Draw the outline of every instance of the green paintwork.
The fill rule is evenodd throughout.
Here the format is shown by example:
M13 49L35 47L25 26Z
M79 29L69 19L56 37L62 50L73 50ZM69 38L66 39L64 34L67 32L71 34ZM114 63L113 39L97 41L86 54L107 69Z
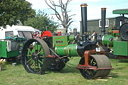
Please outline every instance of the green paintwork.
M55 47L55 52L59 55L63 56L66 55L66 51L63 50L67 47Z
M0 41L0 57L5 58L7 58L7 54L6 45L6 41Z
M8 36L4 38L8 40L11 39L9 40L20 41L24 41L28 39L20 37L14 36Z
M113 54L115 55L128 56L128 42L126 41L114 41L114 45L113 50L114 51Z
M54 36L53 39L53 46L56 47L64 47L68 45L68 43L67 36Z
M34 43L31 48L32 49L28 48L26 49L28 49L27 56L27 63L30 64L32 70L33 68L34 70L35 71L41 70L41 64L43 64L44 58L44 51L42 47L39 43ZM39 55L38 56L38 60L34 60L33 58L33 54Z
M71 44L69 45L65 46L67 47L56 47L55 50L56 53L61 56L79 56L77 52L77 44Z
M119 36L119 33L112 33L113 36Z
M6 46L7 48L6 41L0 41L0 57L2 58L6 58L15 57L19 55L19 51L18 50L7 52Z
M112 32L112 36L118 36L119 38L119 30L113 30ZM113 32L116 31L115 33Z
M18 56L20 54L18 50L13 51L7 52L7 58L14 57Z
M69 37L69 41L71 42L75 41L74 40L75 35L70 35Z
M55 47L55 51L58 55L63 56L78 56L77 49L77 44L69 44L68 46L68 36L54 36L53 39L53 46ZM73 42L74 38L74 35L70 35L69 38L69 42Z
M72 44L68 45L66 50L70 57L71 56L78 56L77 49L77 44Z
M117 10L113 10L113 14L128 14L128 9L119 9Z
M114 37L111 35L104 35L103 40L102 41L103 45L112 47L113 45L113 41L116 40L116 37ZM113 38L113 40L111 42L110 39Z

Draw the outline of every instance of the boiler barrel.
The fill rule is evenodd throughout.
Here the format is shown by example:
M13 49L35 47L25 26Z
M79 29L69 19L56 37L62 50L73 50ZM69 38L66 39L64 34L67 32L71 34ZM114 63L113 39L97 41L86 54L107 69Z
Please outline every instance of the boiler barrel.
M69 45L65 46L67 47L56 47L55 50L56 53L61 56L79 56L77 52L77 44L71 44Z

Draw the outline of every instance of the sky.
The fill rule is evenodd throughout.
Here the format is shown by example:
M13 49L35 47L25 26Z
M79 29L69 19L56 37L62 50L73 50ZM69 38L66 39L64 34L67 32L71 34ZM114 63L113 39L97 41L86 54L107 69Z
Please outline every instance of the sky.
M82 3L86 3L88 5L87 8L87 19L89 20L96 19L100 19L101 17L101 8L107 8L106 11L106 18L115 17L120 15L116 14L118 15L114 14L112 14L112 10L119 9L124 9L128 8L128 0L72 0L68 6L68 10L72 11L69 13L73 14L77 14L71 18L73 18L73 24L72 22L71 27L72 29L77 28L79 32L80 28L81 14L81 10L80 6ZM53 15L54 13L54 11L50 9L47 5L44 0L25 0L28 1L32 4L32 8L36 10L36 12L39 10L45 10L43 11L49 15L49 16L53 16L54 20L57 22L59 22L55 16ZM57 5L58 1L59 0L53 0ZM63 0L64 4L67 0Z

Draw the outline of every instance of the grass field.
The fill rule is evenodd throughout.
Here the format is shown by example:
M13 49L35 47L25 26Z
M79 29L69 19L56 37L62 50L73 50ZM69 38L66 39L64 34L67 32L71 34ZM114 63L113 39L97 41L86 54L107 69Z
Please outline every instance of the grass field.
M111 63L114 68L111 72L107 78L102 79L98 79L88 80L83 78L78 70L76 69L75 68L79 62L79 59L81 58L74 58L70 60L65 68L60 72L53 72L47 71L45 75L41 75L29 73L27 73L21 64L15 65L17 66L12 66L12 64L6 63L3 66L4 70L0 72L0 85L128 85L128 60L122 60L114 59L110 59ZM71 65L72 64L74 65Z

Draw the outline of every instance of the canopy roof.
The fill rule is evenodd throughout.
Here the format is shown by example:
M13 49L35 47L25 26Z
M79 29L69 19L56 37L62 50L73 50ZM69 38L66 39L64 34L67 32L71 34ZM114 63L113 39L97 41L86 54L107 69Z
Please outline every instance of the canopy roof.
M113 14L128 14L128 9L116 9L118 10L113 10Z

